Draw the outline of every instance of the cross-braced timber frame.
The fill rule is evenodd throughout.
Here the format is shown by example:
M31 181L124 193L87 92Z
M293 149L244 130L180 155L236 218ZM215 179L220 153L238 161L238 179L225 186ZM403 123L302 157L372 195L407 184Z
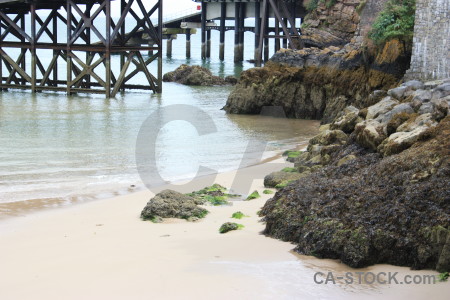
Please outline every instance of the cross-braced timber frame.
M97 0L93 1L81 0L52 1L48 0L26 0L7 1L0 1L0 89L28 89L34 92L47 90L54 91L64 91L68 94L77 93L103 93L108 97L114 97L118 92L127 89L137 89L150 90L156 93L161 92L162 72L162 0L155 0L151 9L146 8L143 0L120 0L120 16L115 22L111 14L111 0ZM155 77L149 70L149 64L157 60L157 74ZM142 41L135 36L147 35L146 45L142 45ZM112 54L119 55L114 60L118 64L112 65ZM142 55L141 50L151 54L147 57ZM158 25L153 24L152 20L158 19ZM126 34L126 28L132 30ZM143 77L148 82L143 84Z
M256 31L259 36L259 41L255 53L255 62L257 66L261 66L262 61L263 47L267 48L269 43L268 39L271 38L275 39L277 44L282 39L289 41L289 48L297 50L303 48L301 41L299 30L295 27L295 15L293 16L291 12L295 13L295 9L288 9L287 2L295 3L295 0L262 0L261 2L262 10L261 19L257 18L256 27ZM275 35L269 35L269 14L271 10L273 12L275 19ZM281 47L277 46L278 50ZM280 30L280 25L281 27L281 33Z

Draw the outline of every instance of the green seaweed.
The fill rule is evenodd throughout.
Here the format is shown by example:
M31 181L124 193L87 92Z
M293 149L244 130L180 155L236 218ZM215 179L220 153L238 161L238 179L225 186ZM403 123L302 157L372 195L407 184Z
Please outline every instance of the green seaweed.
M266 189L263 191L263 194L274 194L274 191Z
M294 173L298 172L299 171L295 168L291 167L286 167L284 168L280 171Z
M227 222L223 224L222 224L220 228L219 229L219 233L223 234L228 232L231 231L235 230L239 230L245 227L244 226L244 225L232 222Z
M231 218L240 219L242 219L244 217L249 217L245 215L243 215L245 214L240 211L233 213Z
M247 200L252 200L257 199L261 197L258 191L256 190L252 192L246 199Z

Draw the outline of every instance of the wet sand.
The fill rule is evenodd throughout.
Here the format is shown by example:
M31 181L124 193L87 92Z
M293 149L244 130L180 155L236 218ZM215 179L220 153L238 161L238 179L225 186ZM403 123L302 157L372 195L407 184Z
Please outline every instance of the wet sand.
M199 178L185 185L167 186L152 190L50 210L0 221L0 299L238 299L380 299L414 299L445 298L450 290L450 282L431 285L346 284L340 279L334 284L314 284L314 273L319 272L326 273L331 271L340 276L347 272L399 272L397 278L401 280L405 274L416 275L438 275L433 271L414 271L404 268L385 265L379 265L364 269L352 269L336 261L296 255L291 252L294 245L260 235L264 225L256 213L270 196L263 194L263 176L288 164L280 158L263 164L231 172ZM257 189L263 197L252 201L235 201L232 206L206 207L210 212L206 218L193 224L182 220L169 220L162 224L140 221L139 213L154 193L169 187L185 193L211 184L213 181L228 187L233 186L233 191L245 194ZM220 235L217 230L223 222L232 221L231 213L241 211L250 216L236 222L246 225L244 229Z

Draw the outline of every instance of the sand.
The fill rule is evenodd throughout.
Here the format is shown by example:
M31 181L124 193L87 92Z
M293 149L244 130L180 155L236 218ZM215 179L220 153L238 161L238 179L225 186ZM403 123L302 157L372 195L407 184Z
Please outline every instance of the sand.
M123 196L74 205L64 208L41 211L21 217L10 218L0 222L0 299L230 299L380 299L420 299L431 298L444 299L449 294L450 286L449 282L430 285L345 284L341 279L334 284L315 284L313 278L316 272L326 273L332 271L338 276L348 272L366 271L377 272L400 272L399 278L406 274L415 275L438 274L433 271L412 271L407 268L381 265L356 270L332 260L323 260L291 253L294 245L260 235L264 225L256 213L271 195L263 195L263 176L274 170L278 170L286 163L278 159L263 164L242 169L236 178L236 171L200 178L183 185L169 186L182 192L188 192L216 182L229 187L234 181L233 190L245 194L257 189L264 197L251 201L235 201L232 206L206 207L211 212L205 219L194 223L181 220L169 220L161 224L141 221L139 217L140 212L152 195L167 186ZM249 216L238 221L246 228L225 234L219 234L218 229L223 222L232 221L231 213L241 211Z

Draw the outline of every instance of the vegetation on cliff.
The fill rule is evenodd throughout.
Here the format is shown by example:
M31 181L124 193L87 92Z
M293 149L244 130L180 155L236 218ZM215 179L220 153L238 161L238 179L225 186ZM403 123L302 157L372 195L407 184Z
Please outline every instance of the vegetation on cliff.
M378 44L383 44L388 41L393 39L397 39L405 43L410 47L414 32L415 8L415 0L391 0L386 3L386 6L375 21L372 27L372 31L369 33L369 37Z

